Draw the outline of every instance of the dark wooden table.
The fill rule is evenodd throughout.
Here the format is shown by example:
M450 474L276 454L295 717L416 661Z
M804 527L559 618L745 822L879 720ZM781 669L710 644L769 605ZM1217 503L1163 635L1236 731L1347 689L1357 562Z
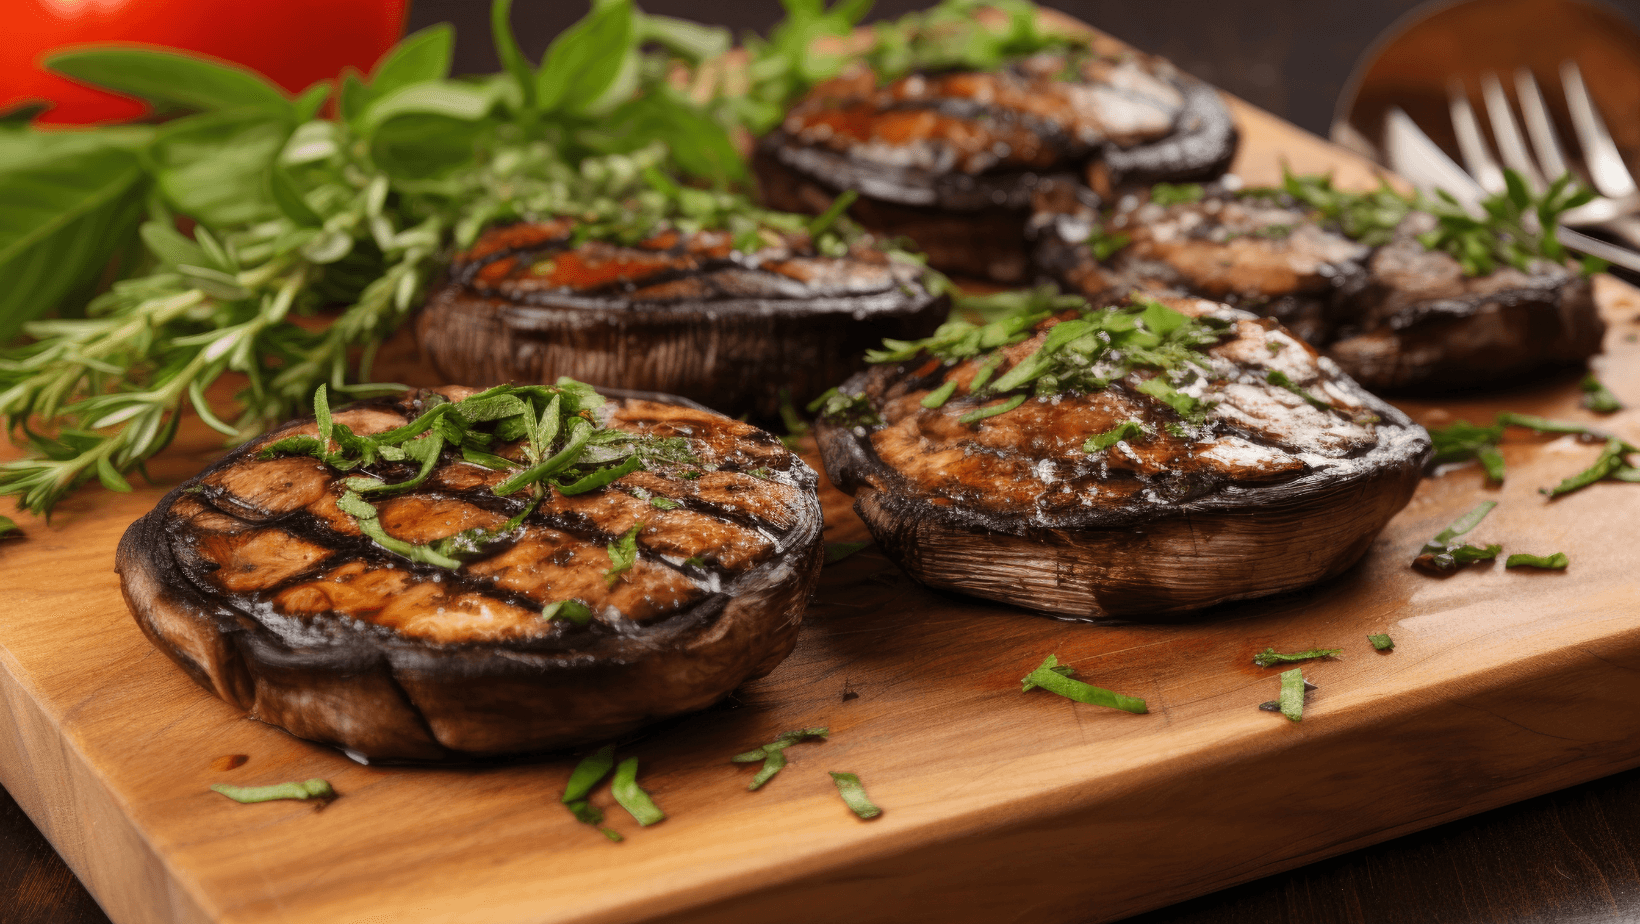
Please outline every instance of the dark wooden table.
M1633 770L1132 918L1126 924L1560 924L1640 921L1640 770ZM108 919L12 799L0 789L0 924L107 924ZM1249 819L1249 823L1279 824L1279 820Z

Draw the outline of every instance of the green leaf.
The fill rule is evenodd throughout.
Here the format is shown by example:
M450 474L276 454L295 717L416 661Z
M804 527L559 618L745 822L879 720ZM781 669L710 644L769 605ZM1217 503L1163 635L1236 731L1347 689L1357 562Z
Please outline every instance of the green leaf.
M293 104L296 123L304 123L315 119L334 89L333 81L327 79L319 81L310 86L299 95Z
M604 97L616 84L636 48L632 0L612 0L594 8L591 13L558 36L548 48L536 79L536 102L543 112L565 111L574 113L589 112L612 102Z
M1591 373L1582 380L1581 388L1584 393L1581 401L1582 406L1597 413L1608 414L1622 410L1624 406L1616 396Z
M422 82L403 86L372 101L360 115L358 131L367 137L373 136L385 122L406 115L432 115L470 122L482 119L490 113L496 102L496 94L493 88L446 80Z
M121 146L74 149L47 161L23 160L0 170L0 264L0 345L10 342L24 325L69 302L87 297L98 276L115 252L133 244L147 186L137 155Z
M576 137L597 152L605 154L629 153L643 149L657 142L665 146L677 168L684 173L720 185L749 178L748 167L725 129L671 89L655 88L620 106L598 121L596 128L580 131Z
M1091 453L1106 450L1120 442L1134 439L1149 432L1141 422L1129 420L1110 430L1089 438L1082 447L1084 452Z
M1027 395L1016 395L1008 399L992 406L978 408L965 414L958 418L960 423L969 424L1013 410L1023 404L1027 399Z
M552 603L545 606L542 611L541 618L546 621L550 621L554 619L564 619L578 626L584 626L590 623L593 615L590 609L581 600L569 599Z
M581 760L573 770L561 799L566 804L586 799L593 789L614 767L614 745L605 745Z
M270 197L282 213L299 227L310 228L319 228L323 226L323 218L308 205L300 189L282 164L272 163L268 172Z
M369 87L374 95L386 95L416 82L445 79L449 76L455 35L453 27L447 22L425 28L403 38L378 61L370 74Z
M1505 568L1527 567L1550 570L1565 570L1569 564L1569 557L1563 553L1558 552L1547 556L1540 556L1524 553L1512 554L1506 559Z
M536 76L520 50L510 24L510 15L512 0L492 0L491 13L492 40L504 69L518 88L523 108L529 114L539 109L536 86Z
M1123 695L1073 679L1056 669L1060 666L1055 655L1051 655L1040 665L1022 680L1023 689L1027 691L1039 687L1077 702L1111 708L1135 714L1146 714L1148 710L1144 700Z
M936 409L944 405L953 395L957 385L956 380L948 380L941 386L930 391L920 402L921 406L928 409Z
M825 542L824 563L828 565L841 561L870 546L871 542Z
M635 20L638 33L637 44L651 41L661 45L691 64L695 64L727 53L732 43L729 30L720 27L708 26L688 20L653 14L639 14Z
M638 556L638 548L636 537L645 524L641 522L636 524L619 538L607 545L607 552L611 565L603 574L610 589L619 581L622 574L628 572L635 566Z
M653 801L647 792L635 782L639 758L631 757L620 762L611 783L611 791L617 803L630 814L642 826L646 827L664 820L666 816Z
M1588 469L1565 479L1553 489L1541 489L1541 493L1547 494L1552 498L1576 491L1615 474L1626 467L1625 454L1636 450L1620 439L1613 437L1608 440L1603 452Z
M1323 658L1335 658L1342 654L1342 649L1312 649L1290 654L1278 653L1272 647L1268 647L1254 657L1252 662L1261 667L1269 667L1279 663L1290 663Z
M177 211L213 228L248 224L278 215L265 175L290 134L291 126L252 109L207 113L164 124L148 152L148 162L167 203Z
M868 797L858 776L852 773L829 772L831 777L846 805L860 818L867 820L880 816L883 812Z
M140 98L164 107L177 107L199 111L252 110L289 122L294 120L295 108L279 88L246 67L207 59L197 54L121 47L107 47L64 52L46 58L46 68L79 81Z
M22 532L15 522L9 518L4 516L0 516L0 539L21 538Z
M1305 702L1305 682L1299 667L1281 673L1280 678L1279 708L1281 713L1294 723L1302 720Z
M335 799L337 795L329 782L322 779L311 779L306 781L285 783L260 787L239 787L226 784L215 784L210 789L242 804L256 803L279 800L288 800Z
M1388 634L1372 634L1367 636L1369 642L1376 651L1387 651L1392 650L1395 646L1394 642Z

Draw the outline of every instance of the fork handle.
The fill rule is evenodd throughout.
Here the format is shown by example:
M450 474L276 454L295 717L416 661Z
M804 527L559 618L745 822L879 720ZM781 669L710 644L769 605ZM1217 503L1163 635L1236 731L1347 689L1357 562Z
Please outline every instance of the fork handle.
M1569 249L1601 259L1612 265L1640 273L1640 253L1630 249L1617 246L1560 225L1555 233L1558 241ZM1640 234L1640 219L1619 219L1614 221L1632 224L1634 233ZM1624 235L1625 239L1634 242L1640 239ZM1610 224L1601 226L1611 228Z

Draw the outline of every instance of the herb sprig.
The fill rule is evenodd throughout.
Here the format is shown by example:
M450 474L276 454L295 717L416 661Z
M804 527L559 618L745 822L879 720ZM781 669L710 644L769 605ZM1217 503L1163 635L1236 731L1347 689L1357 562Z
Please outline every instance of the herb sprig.
M1493 501L1485 501L1478 505L1438 534L1422 548L1413 564L1430 571L1449 572L1468 564L1495 559L1502 549L1500 544L1492 544L1482 547L1459 542L1459 538L1474 529L1498 504Z

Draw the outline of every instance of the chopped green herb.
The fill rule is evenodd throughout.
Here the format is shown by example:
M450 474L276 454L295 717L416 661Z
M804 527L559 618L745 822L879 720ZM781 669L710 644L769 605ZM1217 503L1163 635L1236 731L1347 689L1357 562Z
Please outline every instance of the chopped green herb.
M834 387L821 395L808 405L809 412L818 414L821 418L847 426L874 426L880 424L881 420L868 397L863 394L857 395L843 395Z
M0 515L0 539L11 538L20 538L22 534L21 530L12 519Z
M695 555L684 560L684 564L696 567L705 567L705 560L703 556L699 555Z
M869 542L826 542L825 547L825 564L832 564L847 558L872 544Z
M943 406L952 396L957 386L956 381L952 380L946 382L939 387L930 391L920 402L923 408L933 409Z
M827 209L810 221L807 230L811 238L818 239L822 234L826 233L858 198L858 193L854 190L846 190L835 197Z
M1193 203L1201 201L1205 194L1203 186L1194 183L1176 184L1162 182L1154 184L1151 188L1151 202L1161 206L1168 206Z
M638 757L625 758L616 768L611 785L611 791L617 803L630 814L642 826L646 827L662 821L666 816L653 801L647 792L636 783Z
M1501 544L1482 547L1458 543L1456 539L1472 530L1498 503L1486 500L1467 513L1437 535L1421 549L1413 564L1432 571L1451 571L1463 565L1494 559L1501 551Z
M1137 391L1158 399L1178 413L1188 423L1200 423L1205 420L1210 404L1178 390L1165 378L1159 376L1143 380L1137 387Z
M1294 668L1280 673L1280 692L1278 701L1281 713L1294 723L1302 720L1305 702L1306 683L1299 668Z
M614 768L614 745L606 745L579 761L572 772L565 789L561 801L576 819L582 823L597 826L601 824L605 816L602 809L591 804L588 798L591 792ZM619 842L623 839L619 834L607 828L599 827L600 832L613 842Z
M1506 559L1505 568L1527 567L1550 570L1565 570L1569 564L1569 558L1563 553L1556 552L1548 556L1539 556L1523 553L1512 554Z
M1107 707L1135 714L1146 714L1148 710L1144 700L1125 696L1071 678L1055 668L1060 666L1056 655L1049 655L1042 664L1022 680L1022 690L1027 691L1039 687L1077 702Z
M1139 422L1129 420L1110 430L1089 438L1082 447L1084 452L1091 453L1106 450L1120 442L1134 439L1151 431Z
M766 480L773 478L773 470L767 467L758 467L747 472L748 476Z
M1367 636L1368 640L1375 650L1380 651L1386 651L1391 650L1395 647L1395 643L1388 634L1372 634Z
M1435 451L1434 461L1438 463L1462 461L1473 458L1480 461L1489 479L1501 483L1505 474L1505 462L1497 447L1505 429L1502 423L1489 427L1476 426L1462 419L1444 428L1433 428L1429 431Z
M1272 369L1268 371L1267 378L1268 382L1291 392L1300 397L1306 402L1322 411L1329 411L1333 408L1329 403L1316 397L1301 387L1291 381L1289 377L1281 371Z
M1267 342L1266 347L1269 353L1273 356L1277 355L1283 351L1287 345L1286 341L1277 340Z
M648 499L651 506L664 511L667 510L677 509L683 505L677 501L669 498L659 496L655 496Z
M1261 667L1269 667L1279 663L1290 663L1322 658L1336 658L1342 654L1342 649L1312 649L1290 654L1277 653L1272 647L1268 647L1253 657L1253 663Z
M857 775L851 773L829 772L844 802L859 818L868 820L882 815L882 810L870 801Z
M281 800L335 799L337 795L329 783L322 779L312 779L304 781L258 787L241 787L224 784L213 785L211 789L237 802L244 804Z
M1618 438L1612 437L1608 441L1601 454L1589 468L1564 480L1552 489L1540 489L1541 492L1553 498L1584 488L1600 480L1619 475L1629 467L1626 458L1627 454L1636 450ZM1621 476L1618 480L1630 480Z
M1255 236L1273 240L1283 240L1290 236L1293 230L1292 225L1280 224L1272 224L1260 228L1253 232Z
M791 731L784 733L768 744L754 750L735 755L731 758L731 762L744 763L763 761L763 766L753 779L748 787L751 792L760 788L776 775L786 765L785 749L798 742L808 738L826 739L829 734L829 728L818 727Z
M1598 413L1609 414L1622 410L1624 406L1616 396L1591 373L1582 380L1581 387L1584 394L1581 401L1582 406Z
M549 604L543 608L541 616L542 620L564 619L578 626L584 626L590 623L593 614L586 604L576 599L567 599Z
M1129 245L1132 241L1131 236L1120 231L1115 231L1096 225L1086 241L1097 261L1105 261Z
M1026 395L1016 395L997 404L986 407L978 408L965 414L958 418L959 423L976 423L981 420L1008 412L1018 407L1028 399Z
M636 524L615 541L608 544L607 553L612 566L603 573L608 587L612 589L625 573L629 572L636 564L638 557L637 535L646 524L641 522Z

